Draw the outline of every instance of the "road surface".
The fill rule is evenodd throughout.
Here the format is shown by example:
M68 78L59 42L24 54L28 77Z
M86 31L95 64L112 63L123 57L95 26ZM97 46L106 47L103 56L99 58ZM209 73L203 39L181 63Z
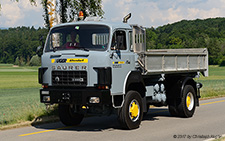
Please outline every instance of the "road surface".
M85 118L79 126L69 127L64 126L60 122L48 124L20 128L16 129L12 129L4 131L0 131L0 140L3 141L68 141L72 140L79 141L142 141L158 140L156 141L175 140L202 141L211 138L218 138L225 134L225 97L221 98L200 101L201 106L196 109L195 115L191 118L179 118L171 117L168 111L167 107L155 108L150 109L147 115L143 120L141 124L140 128L133 130L125 130L121 129L118 122L116 116L94 117Z

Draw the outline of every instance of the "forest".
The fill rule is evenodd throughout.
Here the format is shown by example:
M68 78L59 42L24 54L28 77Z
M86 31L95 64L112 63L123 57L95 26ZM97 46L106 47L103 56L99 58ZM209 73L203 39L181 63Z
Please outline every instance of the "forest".
M199 20L201 19L193 20L182 20L182 21L171 24L166 25L156 28L148 28L146 31L146 40L147 48L150 49L167 49L186 48L207 48L209 52L209 64L212 65L225 65L225 56L224 58L225 52L225 18L212 18L214 19L209 18L211 19Z
M199 20L201 19L193 20L184 20L175 23L162 26L155 28L151 27L146 29L146 39L147 49L158 49L181 48L208 48L209 54L209 65L225 65L225 23L225 18L215 18L211 19ZM15 27L17 28L0 29L0 63L9 63L19 65L30 65L31 60L34 55L35 57L37 47L41 44L39 40L42 35L45 39L49 29L44 28L40 28L36 29L33 27Z
M19 65L29 65L31 59L35 54L36 56L36 50L39 45L40 47L40 41L39 41L42 36L46 37L48 30L44 28L40 28L36 29L33 27L16 27L18 28L1 29L0 32L0 63L7 63Z

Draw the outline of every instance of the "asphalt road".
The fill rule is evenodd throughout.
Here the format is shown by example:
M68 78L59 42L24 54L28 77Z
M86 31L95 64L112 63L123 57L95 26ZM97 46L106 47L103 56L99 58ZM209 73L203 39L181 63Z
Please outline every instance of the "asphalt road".
M4 131L0 131L0 141L59 141L63 140L68 141L72 140L81 141L138 141L146 141L155 140L159 141L172 140L187 140L191 141L198 140L205 140L211 138L217 138L225 134L225 96L224 98L220 98L208 100L204 100L200 102L201 106L196 109L195 115L191 118L179 118L171 117L168 111L167 107L155 108L150 109L149 112L142 122L140 128L133 130L122 130L120 127L116 116L100 117L92 117L86 118L82 121L81 125L74 127L66 127L59 122L55 123L41 125L8 130Z

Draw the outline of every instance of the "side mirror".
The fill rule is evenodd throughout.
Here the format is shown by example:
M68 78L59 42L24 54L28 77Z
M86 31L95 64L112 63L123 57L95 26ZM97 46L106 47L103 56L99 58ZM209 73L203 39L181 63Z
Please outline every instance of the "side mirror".
M42 46L38 46L36 52L36 53L40 58L43 53L43 47Z
M41 36L39 40L41 42L41 46L38 46L36 52L36 53L40 58L43 53L44 43L44 41L43 36Z

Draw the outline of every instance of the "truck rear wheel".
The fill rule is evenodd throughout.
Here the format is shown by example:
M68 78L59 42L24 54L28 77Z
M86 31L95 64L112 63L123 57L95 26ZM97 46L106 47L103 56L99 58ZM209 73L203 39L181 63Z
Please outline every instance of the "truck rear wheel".
M171 115L177 117L177 116L184 117L189 118L187 117L192 117L195 111L196 105L196 93L193 87L194 86L188 85L187 84L184 88L182 96L183 97L179 100L177 100L178 105L174 104L175 105L169 105L169 111Z
M59 104L59 116L60 120L64 125L69 126L79 125L81 122L84 116L83 114L79 114L74 112L73 108L70 107L70 105L67 105Z
M140 124L143 117L143 108L142 101L141 97L139 93L135 91L129 91L126 96L125 99L125 101L122 108L120 109L119 114L119 121L122 127L126 129L133 129L138 128Z
M195 111L196 105L196 93L193 87L194 86L188 85L187 84L184 88L183 93L183 97L181 98L181 102L178 107L178 111L180 116L183 117L192 117Z

